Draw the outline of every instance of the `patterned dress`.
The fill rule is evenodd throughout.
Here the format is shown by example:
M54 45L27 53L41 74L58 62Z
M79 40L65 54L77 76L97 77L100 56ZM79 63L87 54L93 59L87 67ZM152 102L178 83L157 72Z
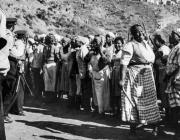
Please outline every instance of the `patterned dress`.
M140 43L133 40L132 41L126 44L123 49L121 61L121 64L125 65L129 66L128 67L125 80L124 89L124 93L122 93L122 119L123 121L127 121L133 123L138 123L149 124L156 123L161 120L159 109L157 103L156 90L155 83L153 75L152 66L149 64L154 62L155 56L153 52L151 47L148 45L146 41L144 41ZM130 98L131 102L127 99Z
M175 46L171 51L168 57L167 64L167 66L166 71L168 75L171 75L169 80L168 83L166 91L167 95L168 93L169 100L169 104L171 108L178 107L180 107L180 91L174 87L173 82L174 80L173 79L175 78L175 74L172 74L176 71L179 71L180 61L180 44L179 44Z
M167 82L164 81L166 74L166 61L168 56L170 52L170 48L167 46L164 45L159 48L157 53L161 53L162 54L161 56L157 56L156 59L155 64L156 80L157 94L158 98L162 101L162 106L166 108L168 108L168 105L167 94L165 94L165 91L167 86Z
M59 90L65 93L68 93L69 91L69 80L68 65L69 67L68 62L68 58L70 54L68 51L68 53L64 53L62 48L60 51L62 62L61 78L60 82L60 86Z

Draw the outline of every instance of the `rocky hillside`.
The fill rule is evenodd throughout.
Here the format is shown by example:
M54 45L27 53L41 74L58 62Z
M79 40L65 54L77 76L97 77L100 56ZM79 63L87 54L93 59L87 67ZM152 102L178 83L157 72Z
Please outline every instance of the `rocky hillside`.
M168 6L164 7L151 4L144 2L135 2L127 0L1 0L1 7L6 13L8 17L15 17L19 20L16 29L24 29L28 30L29 34L37 33L56 32L60 34L76 34L83 35L101 33L99 34L104 34L108 31L112 31L127 37L129 28L132 24L136 23L145 24L148 33L152 33L158 29L163 30L164 34L165 33L175 27L177 27L180 25L178 13L178 9L169 7ZM176 26L173 25L176 24Z

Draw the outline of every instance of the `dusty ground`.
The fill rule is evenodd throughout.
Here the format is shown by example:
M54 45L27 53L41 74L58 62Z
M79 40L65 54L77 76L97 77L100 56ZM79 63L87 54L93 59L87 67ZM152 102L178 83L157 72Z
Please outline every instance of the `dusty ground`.
M11 124L6 124L6 130L7 140L80 140L103 139L107 139L128 140L129 126L126 124L121 125L119 119L116 119L109 116L105 118L101 119L97 117L93 117L91 113L84 113L80 111L73 110L66 107L68 101L64 100L59 100L58 102L51 104L44 104L40 101L29 99L26 103L24 108L26 116L22 116L10 115L14 118L14 122ZM146 140L173 140L173 133L162 126L161 125L161 129L166 133L162 135L155 138L151 135L151 128L145 128L145 130L138 130L138 136L141 136L137 139Z

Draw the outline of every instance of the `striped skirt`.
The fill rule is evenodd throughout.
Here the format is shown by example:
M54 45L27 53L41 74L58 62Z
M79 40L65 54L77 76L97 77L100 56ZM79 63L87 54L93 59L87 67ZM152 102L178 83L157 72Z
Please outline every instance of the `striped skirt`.
M60 89L59 87L60 91L67 93L69 92L69 83L68 68L68 63L67 62L63 62L62 65L61 76L60 85Z
M169 106L172 108L176 107L180 107L180 91L179 90L175 88L173 82L174 76L172 76L168 82L166 91L165 91L168 96Z
M120 70L120 66L115 66L117 67L113 68L111 75L111 95L114 96L119 96L120 98L121 95L121 91L120 93L121 90L119 86L119 82L120 78L119 80L120 75L120 71L118 70Z
M157 104L157 100L156 89L153 75L152 68L141 68L138 72L136 71L135 77L131 76L135 74L133 74L133 70L128 70L126 77L124 88L125 94L122 93L122 119L123 121L127 121L133 123L137 123L150 124L159 122L161 118L160 119L160 114L158 105ZM132 103L134 103L135 107L134 105L133 107L129 100L130 99ZM126 97L125 95L126 93ZM128 99L127 97L128 95Z

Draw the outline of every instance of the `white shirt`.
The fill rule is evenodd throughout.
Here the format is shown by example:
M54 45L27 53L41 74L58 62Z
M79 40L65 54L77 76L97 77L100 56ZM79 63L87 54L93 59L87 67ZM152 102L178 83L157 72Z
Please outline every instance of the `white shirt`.
M138 42L134 40L129 42L123 47L122 52L121 64L126 65L127 65L131 62L140 63L154 63L155 57L154 53L152 49L148 44L146 41L144 41L141 43Z
M158 51L163 53L163 56L168 56L170 52L171 51L169 47L165 45L161 46L158 50Z
M20 57L24 55L25 47L25 45L23 41L19 39L17 40L16 40L13 46L10 50L10 55L13 57Z

